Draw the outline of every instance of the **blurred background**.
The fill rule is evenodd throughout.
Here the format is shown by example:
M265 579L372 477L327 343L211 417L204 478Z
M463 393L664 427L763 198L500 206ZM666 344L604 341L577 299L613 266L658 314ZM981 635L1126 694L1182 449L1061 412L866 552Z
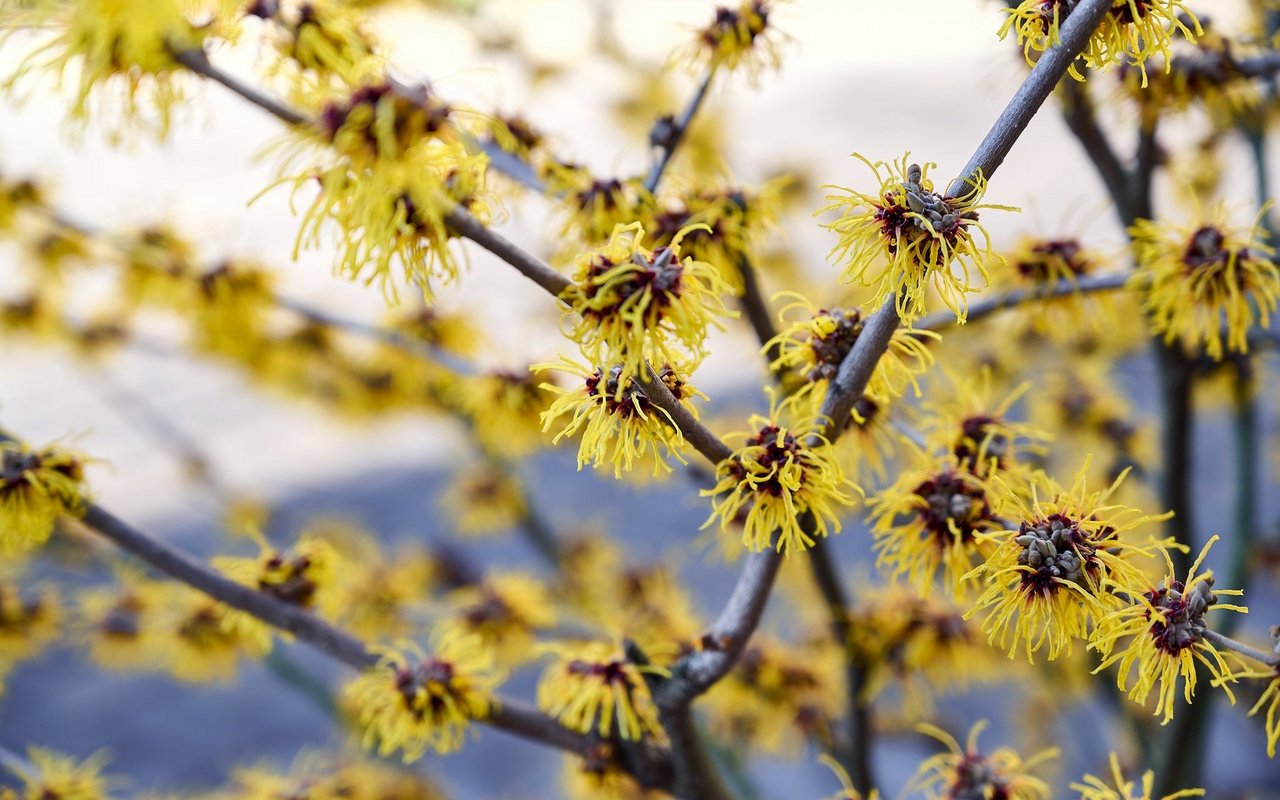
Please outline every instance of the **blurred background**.
M374 420L340 418L318 404L263 393L236 370L171 349L129 345L105 358L87 360L19 338L0 338L0 422L32 442L66 439L99 459L89 470L96 501L142 529L204 556L219 551L227 498L260 502L274 511L270 531L288 536L317 514L355 519L387 543L448 543L476 562L540 567L518 537L458 541L439 503L466 446L466 432L446 418L404 413ZM781 173L794 174L796 199L770 247L797 263L799 286L819 297L839 297L835 270L825 259L833 240L810 214L822 204L822 184L863 185L866 171L849 153L890 160L905 151L939 164L939 178L958 172L1026 73L1020 51L997 40L1000 4L986 0L801 0L778 4L774 25L786 34L780 71L763 73L755 87L740 74L718 81L697 124L721 146L732 177L751 186ZM391 5L370 17L403 81L427 80L448 101L522 116L553 136L559 152L603 175L628 176L649 169L648 110L677 111L694 86L679 68L658 71L715 8L703 0L511 0L492 2ZM48 79L28 87L23 102L0 101L0 174L35 177L51 186L54 203L71 218L105 231L166 222L195 242L205 259L248 258L274 267L282 296L350 318L377 322L387 309L381 292L332 277L329 250L292 254L297 223L286 188L256 196L275 179L281 125L213 84L193 82L170 138L158 146L143 135L117 148L97 129L76 130L65 121L67 95ZM0 705L0 743L16 751L36 743L81 756L105 747L129 794L170 793L215 785L236 765L263 759L285 765L304 749L337 747L344 738L311 688L334 682L340 671L302 646L281 645L286 657L275 664L246 664L233 685L192 687L163 678L104 673L87 665L70 648L54 648L10 673ZM680 479L642 488L575 469L573 448L562 446L522 465L541 512L557 529L607 523L634 558L677 557L703 614L715 614L736 574L698 539L706 504ZM1121 260L1126 243L1089 164L1051 105L1030 126L991 185L988 199L1024 209L984 220L998 249L1026 230L1067 231ZM468 247L470 266L459 285L440 291L439 308L466 312L494 344L482 354L492 367L520 369L571 349L543 292L475 247ZM455 797L558 797L559 758L496 731L482 729L477 740L449 758L430 755L417 765ZM1261 726L1220 701L1215 707L1208 762L1209 797L1232 796L1240 787L1280 786L1280 764L1265 759ZM714 338L696 384L712 398L707 414L735 418L761 405L762 361L744 323ZM1228 519L1230 456L1221 451L1227 424L1220 410L1206 414L1196 432L1196 485L1207 488L1194 529L1205 537ZM1098 767L1111 746L1094 706L1086 704L1037 723L1052 728L1063 745L1058 781ZM943 701L939 715L957 735L982 716L993 717L985 744L1017 744L1020 710L999 687ZM805 755L748 764L762 797L820 797L837 789L831 774ZM556 250L562 218L539 196L508 202L502 233L542 256ZM877 754L883 786L892 796L932 747L913 736L884 737ZM1280 608L1274 571L1250 587L1248 629L1260 636ZM869 537L855 518L833 545L853 574L869 573ZM1140 359L1126 365L1125 381L1138 408L1153 408L1151 366ZM213 52L214 62L249 77L262 54L247 42ZM1252 186L1244 147L1227 146L1223 185ZM12 73L37 38L23 34L0 42L0 74ZM0 244L0 292L15 284L22 268L15 247ZM602 40L649 69L641 72L598 55ZM177 336L172 322L148 319L148 342ZM1243 17L1244 2L1214 0L1214 18ZM198 456L222 492L190 478L191 457ZM1264 402L1265 453L1273 450L1276 408ZM1280 502L1266 491L1262 520L1273 533ZM513 694L531 697L534 674L518 674L509 686ZM69 299L91 309L95 289L90 281ZM1109 124L1124 125L1125 106L1104 108ZM1253 198L1243 189L1237 197L1247 219Z

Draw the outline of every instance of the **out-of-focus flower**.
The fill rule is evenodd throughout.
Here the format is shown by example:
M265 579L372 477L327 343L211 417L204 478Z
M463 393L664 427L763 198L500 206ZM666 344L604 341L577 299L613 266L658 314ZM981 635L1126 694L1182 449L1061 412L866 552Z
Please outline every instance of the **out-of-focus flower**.
M261 549L257 556L249 557L222 556L212 559L213 566L233 580L290 605L316 610L325 616L332 617L339 610L336 606L337 594L335 590L340 566L340 559L334 548L324 539L303 533L295 545L287 550L280 550L270 545L260 533L252 531L252 537Z
M63 515L81 516L86 501L82 458L55 445L36 450L26 445L10 441L0 441L0 553L11 555L39 546L48 539L58 518Z
M526 574L498 572L487 575L482 582L458 588L443 599L451 615L436 625L442 635L457 638L474 634L500 666L511 666L526 662L535 655L532 651L535 632L549 627L555 623L557 615L552 596L544 584Z
M695 66L713 68L724 67L731 70L743 69L753 82L767 68L776 69L780 62L779 44L783 36L770 23L773 3L766 0L743 0L737 8L718 6L714 21L699 31L697 39L677 54L677 58Z
M99 752L82 761L46 749L33 747L28 750L29 769L23 766L17 773L23 784L23 800L108 800L113 781L100 773L107 760L106 753Z
M1230 227L1224 205L1220 205L1209 215L1201 216L1189 226L1176 226L1150 220L1140 220L1132 227L1133 247L1139 266L1132 283L1142 291L1152 330L1169 343L1180 340L1193 350L1202 347L1213 360L1223 358L1223 328L1225 322L1227 350L1243 353L1248 351L1248 332L1256 323L1266 328L1280 298L1280 270L1272 259L1273 249L1264 243L1257 221L1249 231Z
M1029 773L1037 765L1057 757L1057 749L1045 750L1024 761L1013 748L1002 748L990 753L984 753L977 748L977 738L986 725L984 721L974 724L963 749L955 738L936 726L925 724L918 725L919 731L941 741L948 750L931 757L921 764L908 787L908 792L918 792L928 800L965 797L986 798L1002 797L1011 800L1047 800L1052 795L1046 781Z

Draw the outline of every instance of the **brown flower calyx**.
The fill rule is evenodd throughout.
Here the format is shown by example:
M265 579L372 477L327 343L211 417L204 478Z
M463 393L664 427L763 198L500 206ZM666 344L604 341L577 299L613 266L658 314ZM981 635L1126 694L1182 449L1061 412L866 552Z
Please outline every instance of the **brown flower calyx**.
M395 686L407 709L421 719L429 708L434 709L444 704L439 690L447 689L454 676L454 668L449 662L429 657L395 669ZM426 695L427 701L424 705L420 699L422 695Z
M962 542L971 541L982 526L995 520L986 498L986 491L972 479L952 469L948 469L918 485L912 492L924 502L917 512L919 519L935 543L942 546L949 545L957 535Z
M1160 587L1146 593L1146 598L1151 607L1146 614L1151 621L1149 632L1155 642L1157 648L1166 653L1176 654L1199 641L1207 627L1203 619L1205 612L1219 601L1212 589L1214 581L1212 575L1208 575L1188 592L1181 581L1162 582Z
M813 354L815 364L806 375L807 381L834 380L844 359L852 350L865 325L865 321L858 309L821 309L815 314L815 318L824 317L832 321L835 328L825 335L812 337L808 343Z
M1022 574L1023 585L1042 593L1048 593L1056 590L1061 580L1085 586L1085 579L1096 567L1094 558L1097 548L1077 522L1061 514L1054 514L1045 519L1021 523L1018 536L1012 540L1022 549L1018 556L1018 565L1032 569Z

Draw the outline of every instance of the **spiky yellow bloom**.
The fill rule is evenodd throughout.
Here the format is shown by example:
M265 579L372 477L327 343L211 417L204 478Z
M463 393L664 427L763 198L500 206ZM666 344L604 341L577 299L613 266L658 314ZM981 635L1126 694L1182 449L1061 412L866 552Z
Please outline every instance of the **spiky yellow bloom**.
M966 469L953 454L929 460L916 469L902 472L894 485L881 493L871 514L878 567L888 567L895 579L903 576L916 590L926 595L932 590L941 570L942 585L949 594L961 594L966 576L971 578L974 565L984 560L983 550L989 548L977 535L999 529L1001 524L996 515L988 482Z
M544 584L528 575L517 573L494 573L485 576L482 582L458 588L443 599L451 615L436 625L443 636L457 637L474 634L501 666L513 666L528 661L533 655L534 634L555 624L557 615L552 596Z
M1092 35L1081 58L1090 68L1103 69L1119 64L1136 65L1141 71L1143 88L1147 86L1145 62L1152 57L1164 56L1166 71L1175 32L1193 43L1202 32L1198 19L1180 0L1115 0ZM1039 54L1060 42L1060 25L1077 5L1078 0L1023 0L1019 5L1005 11L1010 15L999 30L1002 39L1012 32L1023 47L1028 63L1033 64ZM1074 64L1069 72L1082 81L1084 74ZM1190 24L1181 21L1184 14Z
M1237 678L1263 679L1268 681L1265 688L1248 713L1250 717L1257 715L1265 706L1267 710L1265 718L1265 728L1267 739L1267 753L1270 758L1275 758L1280 740L1280 663L1265 670L1249 670L1234 673L1232 677ZM1276 654L1280 658L1280 650Z
M1162 725L1172 720L1176 703L1178 678L1183 678L1185 701L1191 703L1196 685L1197 661L1214 677L1213 685L1222 687L1233 704L1234 696L1226 682L1231 679L1231 668L1216 647L1202 636L1207 627L1204 616L1209 610L1229 610L1245 613L1248 609L1235 605L1218 603L1218 595L1243 595L1242 590L1215 590L1212 570L1197 574L1217 536L1212 536L1192 565L1185 582L1177 579L1168 551L1162 550L1168 570L1159 585L1144 592L1131 592L1133 602L1101 619L1088 644L1104 657L1096 672L1117 665L1117 683L1121 690L1128 689L1130 699L1143 703L1153 690L1157 691L1156 715L1162 715ZM1131 689L1128 683L1137 673ZM1122 640L1128 641L1117 650Z
M1151 329L1169 343L1180 340L1193 350L1202 347L1212 359L1223 358L1223 327L1225 322L1227 350L1243 353L1248 351L1248 331L1256 324L1266 328L1280 298L1280 271L1271 258L1275 251L1263 242L1258 222L1249 230L1233 228L1228 223L1226 208L1220 204L1212 213L1199 218L1190 225L1178 226L1142 219L1131 228L1134 252L1139 265L1132 283L1143 292L1143 307L1149 316Z
M932 712L934 696L965 689L973 682L996 680L1001 671L1000 654L991 648L976 623L964 620L963 609L952 602L935 597L922 597L911 587L901 584L891 584L861 591L851 614L850 660L864 671L865 677L859 700L865 703L873 701L888 689L895 689L905 716L918 718Z
M61 631L63 612L59 596L56 590L50 587L32 587L5 580L0 583L0 663L8 663L33 657L43 651L45 647L57 639Z
M1018 400L1033 387L1030 383L1022 384L1000 397L1000 390L990 370L984 367L977 375L967 378L958 373L946 372L944 385L929 398L921 404L922 416L921 429L932 448L955 455L959 467L983 478L1003 473L1008 478L1023 467L1024 453L1039 451L1049 435L1024 422L1012 418L1010 411Z
M1079 800L1174 800L1180 798L1205 796L1205 789L1186 789L1177 791L1157 799L1152 796L1154 781L1154 770L1149 770L1144 773L1140 785L1135 781L1126 779L1121 768L1118 755L1114 751L1110 755L1110 764L1112 775L1112 784L1091 774L1083 775L1082 782L1070 784L1070 789L1079 793Z
M48 539L59 515L79 516L83 513L86 501L82 458L53 444L37 451L27 445L9 441L0 441L0 554L11 555L37 547Z
M460 534L483 536L510 529L515 526L527 511L522 485L517 475L487 464L475 466L459 473L443 493L441 502Z
M784 327L764 346L765 351L777 350L777 356L771 364L772 369L796 370L806 382L801 391L822 392L836 376L842 363L856 343L865 325L864 315L858 308L820 308L797 293L784 293L796 299L778 313ZM918 377L933 364L933 356L927 346L927 341L941 339L936 333L924 331L914 332L899 328L893 335L887 349L877 363L865 390L872 396L899 397L908 385L919 395ZM795 321L787 322L792 311L802 312Z
M856 482L870 481L883 482L886 476L886 461L892 458L903 439L891 417L891 404L889 398L864 393L854 403L850 413L850 421L838 448L843 461L848 462L850 473Z
M749 551L757 552L773 547L784 554L813 545L815 536L824 537L841 530L838 507L852 507L857 487L846 479L816 416L790 401L780 405L773 399L769 417L754 415L748 421L753 430L729 435L743 441L743 445L716 467L717 486L700 493L715 498L712 513L702 528L709 527L718 517L721 529L727 532L740 515L744 515L742 541ZM800 521L804 516L811 516L815 530L806 533Z
M314 125L303 133L302 151L319 144L331 148L298 174L281 182L293 184L295 194L319 182L319 191L303 217L295 248L319 245L322 229L331 221L339 231L335 271L348 279L378 284L391 300L398 296L394 281L396 270L431 299L436 285L455 280L460 265L447 244L456 235L445 221L445 214L458 207L486 220L491 216L485 187L487 158L481 153L470 151L450 117L453 110L424 89L404 89L383 83L359 87L348 96L325 106Z
M1146 523L1167 518L1149 516L1136 509L1109 502L1128 472L1104 490L1089 492L1086 483L1087 465L1079 471L1070 489L1064 489L1040 472L1030 484L1030 501L1013 492L1007 492L998 513L1018 527L991 533L979 533L978 537L997 546L985 564L978 566L973 577L981 579L987 587L966 617L985 611L984 627L992 643L1007 649L1011 658L1022 644L1028 659L1047 646L1050 661L1070 651L1074 641L1087 639L1091 626L1145 588L1148 581L1132 557L1149 556L1164 543L1134 544L1123 535Z
M811 737L815 741L829 741L832 734L829 723L832 709L842 707L843 691L841 666L843 659L839 647L828 637L816 637L795 642L783 642L758 633L751 640L731 672L710 691L706 699L712 730L740 747L750 747L774 754L795 754L801 742Z
M18 776L23 782L22 800L108 800L111 780L102 776L101 769L108 759L105 753L99 752L82 761L46 749L33 747L27 753L31 769L18 768Z
M837 211L841 218L824 226L838 235L838 241L828 256L841 266L843 280L875 287L878 303L894 302L897 312L908 325L926 312L926 297L930 283L961 324L965 319L968 304L965 295L979 290L973 285L971 272L977 271L986 282L989 278L986 264L999 262L985 229L977 220L981 209L1017 210L1010 207L980 204L987 183L981 175L966 177L962 194L937 193L927 173L937 165L909 163L909 153L894 163L870 161L857 153L853 155L872 170L880 186L875 194L833 186L846 194L827 195L828 204L817 212Z
M778 219L781 191L789 179L774 179L755 191L731 186L711 190L697 187L681 194L679 204L664 205L654 214L652 230L655 246L669 245L678 235L684 253L695 260L708 263L717 268L726 284L736 296L744 291L742 263L750 258L757 243L774 225Z
M726 329L720 318L737 316L726 308L721 296L730 291L717 270L706 263L680 257L680 235L676 236L670 245L651 251L642 245L645 233L641 222L616 227L606 246L579 256L573 283L560 294L566 306L567 335L579 344L585 357L594 364L620 362L625 376L641 374L646 360L687 364L686 370L693 371L706 355L705 340L709 328Z
M431 654L427 655L414 645L406 643L397 650L383 650L378 665L355 679L345 687L344 694L354 705L360 725L364 728L363 746L385 757L399 750L405 763L419 760L429 748L443 754L458 750L472 721L487 718L494 704L492 694L504 677L494 664L492 654L478 637L436 630L431 637Z
M182 0L37 0L16 18L18 23L48 27L56 32L52 41L32 53L11 82L34 68L53 71L60 82L70 69L77 81L71 113L72 118L83 121L90 115L90 96L103 87L121 95L124 103L106 102L103 107L119 108L120 120L108 123L117 135L122 123L144 119L153 112L158 119L146 121L160 137L168 133L173 107L184 99L184 69L175 59L173 53L198 48L208 31L187 20Z
M753 82L765 68L776 69L780 62L779 43L782 37L770 23L773 3L766 0L743 0L737 8L721 6L716 9L715 19L699 32L696 40L679 53L678 57L694 66L716 68L723 66L729 70L743 69Z
M315 610L330 617L338 611L336 586L341 560L332 545L323 539L304 533L295 545L284 551L270 545L260 533L252 530L251 535L259 547L259 555L250 557L220 556L212 560L213 566L233 580L288 604Z
M908 786L908 792L918 792L927 800L964 797L983 798L1005 798L1009 800L1048 800L1052 793L1045 781L1030 774L1030 770L1042 763L1057 757L1057 748L1042 751L1024 761L1013 748L1001 748L989 754L981 752L977 746L977 739L987 723L981 720L972 727L964 747L950 734L931 724L920 724L917 730L943 743L948 750L931 757L921 764Z
M662 735L662 730L654 703L644 677L646 671L662 671L655 667L641 667L629 661L618 646L601 642L590 642L578 645L558 645L547 648L557 657L544 671L538 685L537 702L539 708L558 720L566 727L584 734L594 730L607 739L614 735L628 742Z
M544 431L550 431L561 417L569 416L568 423L555 435L554 444L565 438L579 435L578 468L588 465L599 468L611 465L616 479L630 471L637 462L652 461L654 474L670 470L669 458L687 464L682 452L685 447L684 438L667 412L651 402L640 385L631 377L622 378L623 366L615 363L606 373L600 369L590 371L564 358L559 363L534 365L537 370L556 369L578 376L581 382L577 387L566 390L552 384L543 384L543 389L560 394L542 415ZM694 397L706 397L682 380L671 366L664 364L657 374L678 401L696 415L691 402Z

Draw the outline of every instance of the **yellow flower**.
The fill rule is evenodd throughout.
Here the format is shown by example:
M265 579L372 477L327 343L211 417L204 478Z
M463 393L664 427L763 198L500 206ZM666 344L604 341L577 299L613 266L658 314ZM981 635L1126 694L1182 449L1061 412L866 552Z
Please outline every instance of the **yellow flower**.
M393 279L396 268L430 300L438 283L448 283L457 278L460 266L447 244L456 235L443 220L446 213L458 206L487 221L491 213L485 187L487 160L483 153L471 152L450 117L451 109L426 91L405 91L382 83L358 88L348 96L324 107L314 125L302 134L301 152L320 144L332 147L297 175L281 180L294 186L294 195L318 182L320 190L304 215L294 250L319 245L322 227L333 221L339 232L335 271L348 279L378 284L391 301L398 298ZM287 171L297 156L286 161Z
M1086 248L1073 237L1052 238L1022 236L1005 258L1005 266L992 270L992 286L1010 290L1021 290L1033 293L1053 288L1065 282L1074 285L1084 278L1097 275L1105 263L1103 256ZM1110 308L1106 293L1073 293L1043 298L1018 306L1017 313L1022 328L1047 337L1054 341L1068 343L1075 341L1083 334L1094 334L1109 327Z
M753 747L772 754L794 755L802 742L811 736L813 741L829 741L832 734L829 723L833 710L843 707L842 653L830 637L815 637L795 642L782 642L766 635L755 634L731 672L710 691L706 699L713 731L740 747Z
M296 103L308 99L309 90L327 85L331 81L341 85L352 85L371 78L385 68L375 54L375 43L360 25L360 15L344 3L309 0L296 8L282 8L274 4L255 3L245 13L265 17L267 11L275 12L269 17L274 24L272 41L282 60L269 71L273 74L283 72L294 78L292 98Z
M8 663L36 656L57 639L61 631L63 612L58 593L51 587L37 589L6 580L0 583L0 663Z
M1190 703L1195 691L1197 662L1205 666L1214 679L1213 684L1222 687L1233 704L1234 696L1226 682L1231 679L1231 668L1217 648L1202 636L1207 627L1203 616L1210 610L1230 610L1244 613L1248 610L1242 606L1218 603L1218 595L1243 595L1241 590L1213 590L1214 578L1211 569L1197 574L1217 536L1212 536L1193 564L1185 582L1175 578L1173 563L1167 552L1162 550L1169 571L1159 585L1144 592L1130 592L1132 604L1116 610L1100 621L1090 640L1090 648L1099 651L1104 658L1095 672L1118 664L1117 681L1120 690L1127 690L1133 669L1138 673L1128 696L1136 702L1144 702L1153 690L1157 691L1156 715L1163 715L1162 725L1173 719L1179 675L1183 678L1185 700ZM1115 649L1123 639L1129 640L1122 649Z
M884 481L886 474L886 460L892 458L902 438L890 416L891 408L889 398L864 393L852 406L849 425L838 449L843 461L850 461L850 471L856 481Z
M1234 673L1233 678L1259 678L1268 680L1267 685L1249 712L1249 716L1255 716L1266 706L1265 728L1267 739L1267 753L1270 758L1275 758L1280 740L1280 664L1263 671L1247 671Z
M1280 271L1271 259L1274 251L1264 243L1257 223L1248 231L1229 227L1225 206L1219 205L1214 212L1188 226L1176 226L1140 219L1131 229L1134 251L1139 265L1132 282L1144 292L1143 307L1148 313L1152 330L1170 343L1180 339L1191 349L1203 348L1215 361L1223 357L1222 329L1225 321L1227 348L1234 352L1248 352L1248 331L1256 323L1266 328L1280 298Z
M23 800L47 800L52 797L61 800L107 800L111 781L100 774L108 756L100 752L82 761L45 749L32 747L28 749L28 758L32 770L19 769L18 774L23 784Z
M935 695L966 689L972 681L1001 680L1000 654L992 649L976 625L964 619L963 610L952 602L933 597L922 597L911 587L899 583L862 591L851 613L850 659L864 670L865 676L859 699L867 704L889 689L894 688L904 716L918 718L931 712Z
M1135 65L1141 70L1143 88L1147 86L1145 61L1156 56L1164 56L1167 71L1171 57L1170 49L1175 31L1193 44L1202 30L1194 14L1179 0L1114 0L1111 8L1092 35L1082 56L1084 63L1091 68L1102 69L1118 64ZM1002 39L1012 31L1023 48L1028 64L1034 64L1037 55L1060 42L1060 24L1074 8L1075 0L1024 0L1014 8L1005 10L1009 15L999 31ZM1083 74L1074 64L1069 72L1076 78L1083 81ZM1190 26L1179 18L1185 14Z
M510 666L522 663L533 657L534 632L554 626L557 615L551 594L543 584L530 576L518 573L490 573L482 582L461 587L446 596L445 603L453 615L437 624L441 634L453 638L474 635L500 665Z
M1140 787L1135 781L1125 779L1117 754L1112 751L1110 758L1113 784L1109 784L1092 774L1086 774L1082 779L1082 783L1071 783L1070 789L1079 793L1079 800L1156 800L1152 796L1154 780L1154 771L1148 770L1143 776ZM1205 789L1185 789L1163 796L1157 800L1174 800L1178 798L1205 796Z
M1017 210L1008 207L980 204L987 183L981 175L967 178L965 193L955 197L935 192L927 173L935 164L909 164L909 153L895 163L871 162L857 153L853 154L872 170L880 185L875 195L844 188L845 195L827 195L828 204L817 212L837 211L841 218L825 226L839 237L829 256L842 264L842 279L876 287L878 303L893 301L900 317L909 325L926 312L926 295L931 282L946 306L956 314L958 322L964 323L967 307L965 295L979 290L972 285L970 272L975 270L988 280L986 264L1000 259L991 249L989 237L977 217L981 209ZM982 236L980 245L974 235Z
M566 237L588 247L596 247L609 239L618 226L649 219L653 212L654 198L638 180L595 179L583 168L567 165L555 165L547 178L547 186L550 193L564 198L564 206L570 214L562 232ZM574 247L574 255L581 248Z
M943 587L951 594L962 594L965 578L972 578L973 565L983 559L983 543L977 534L999 529L1002 525L994 513L988 483L961 466L954 454L928 460L918 469L902 472L893 486L881 493L871 514L878 567L888 567L895 579L904 576L915 589L926 596L931 591L941 569Z
M1010 418L1010 409L1033 386L1029 383L1018 386L1001 398L990 370L984 367L977 376L966 379L955 373L946 372L946 385L930 395L942 400L926 400L921 405L923 416L921 428L932 448L955 455L959 467L982 478L1004 473L1006 481L1012 481L1024 467L1024 451L1039 451L1048 435L1031 425Z
M195 683L229 683L235 676L241 657L261 658L271 651L273 631L267 625L243 612L232 609L184 585L164 584L157 602L156 629L163 641L157 666L165 669L180 681Z
M601 743L584 758L570 756L563 759L562 783L566 797L572 800L658 800L670 795L660 790L647 790L640 786L618 763L619 759L614 746L609 743Z
M841 784L841 790L825 800L863 800L863 796L856 790L850 777L845 769L831 755L823 754L819 757L819 761L834 772ZM872 789L870 793L864 800L879 800L880 796L877 789Z
M48 539L59 516L81 516L85 506L83 459L54 445L36 451L24 444L0 440L0 554L13 555L40 545Z
M685 444L683 437L666 411L652 404L640 386L630 377L622 378L623 366L616 364L609 369L607 377L601 369L590 371L564 358L558 364L534 365L536 370L558 369L578 376L583 381L577 388L566 390L549 383L542 384L543 389L560 394L542 415L543 430L548 432L561 417L569 416L568 423L555 435L554 444L564 438L579 435L578 468L588 465L598 468L611 464L617 479L651 455L655 475L671 469L667 459L673 458L682 464L687 462L682 454ZM696 413L691 403L693 397L706 397L684 382L670 365L663 365L657 375L677 399L692 413Z
M528 367L490 370L473 376L460 377L447 388L448 399L462 410L472 422L472 430L477 440L486 451L502 457L519 458L536 450L545 441L538 417L552 401L554 395L533 375Z
M1010 800L1048 800L1052 793L1045 781L1030 774L1030 770L1042 762L1058 757L1056 748L1043 751L1024 761L1012 748L1001 748L987 755L977 749L977 738L987 723L982 720L971 728L965 747L961 747L956 739L938 727L928 724L918 725L917 730L938 740L947 747L947 751L933 756L921 764L908 786L908 792L918 792L928 800L961 797L1006 798Z
M715 498L712 512L703 529L719 518L722 531L726 531L744 513L743 544L754 553L773 547L784 554L813 545L815 535L824 538L832 531L840 532L838 506L852 506L855 500L847 491L860 491L844 476L817 419L788 401L779 406L774 398L769 417L754 415L748 420L754 431L731 434L745 443L716 467L717 486L700 493ZM812 534L804 532L800 518L811 515L815 528ZM797 416L794 424L787 424L785 417Z
M257 530L251 530L250 534L259 547L259 555L251 557L216 556L212 561L214 567L231 579L285 603L307 609L312 609L327 617L331 617L339 611L335 588L338 578L341 560L332 545L323 539L306 533L302 534L296 544L287 550L273 548Z
M655 667L641 667L629 662L617 646L601 642L591 642L573 646L566 645L548 646L558 657L545 669L538 685L537 706L569 728L583 734L595 731L607 739L615 735L625 741L662 736L662 729L643 672L662 671Z
M1148 556L1162 544L1136 545L1121 536L1148 522L1168 518L1148 516L1137 510L1108 502L1124 480L1124 473L1107 489L1090 493L1086 485L1087 464L1066 491L1040 472L1032 483L1030 502L1009 491L996 511L1017 528L977 535L982 540L998 545L985 564L976 568L973 577L982 579L987 587L966 617L988 611L983 625L992 643L1007 649L1011 658L1022 643L1029 661L1046 646L1050 660L1070 651L1074 640L1087 638L1090 627L1145 587L1148 580L1130 559L1135 555Z
M665 205L653 216L652 233L656 246L670 245L679 235L682 251L695 260L708 263L715 267L734 295L741 295L744 289L741 265L744 260L750 259L754 248L761 238L777 221L782 189L790 179L782 178L770 181L758 190L730 187L714 189L694 188L681 194L679 204Z
M162 641L157 634L154 618L166 596L160 583L125 575L117 586L88 588L78 594L78 620L79 638L87 648L90 659L101 668L115 670L133 670L153 667L162 650Z
M798 293L784 292L796 300L780 310L779 319L785 325L764 347L765 352L776 347L778 354L770 366L774 369L797 370L806 382L801 392L822 392L836 376L843 361L852 350L865 325L865 319L858 308L819 308ZM908 385L919 395L918 377L934 363L926 342L942 338L933 332L898 329L892 336L888 348L877 363L865 391L874 396L899 397ZM788 313L794 310L803 310L803 316L787 324Z
M39 209L45 204L43 188L31 178L9 179L0 174L0 233L7 234L12 232L19 212L27 208Z
M157 136L167 135L174 106L184 99L183 85L185 69L174 60L173 52L199 48L207 32L185 18L182 0L39 0L32 9L18 15L17 22L37 26L47 26L56 31L54 39L30 55L9 85L35 67L53 71L60 81L70 71L78 80L71 112L73 119L84 120L89 116L90 97L96 89L107 87L123 95L123 104L103 103L104 108L120 108L121 122L145 119L152 110L158 117L154 124ZM46 59L37 64L31 63L46 55ZM113 126L112 135L118 135L119 129Z
M359 724L364 728L363 747L371 750L376 744L378 755L385 757L400 749L405 763L419 760L429 748L443 754L459 750L471 721L488 718L495 701L491 695L503 679L493 662L492 654L478 637L437 631L431 637L432 654L426 655L413 644L405 644L398 650L384 650L377 667L359 676L346 686L344 693L357 710Z
M697 39L679 53L677 57L693 66L715 68L723 66L731 70L743 68L753 82L765 68L776 69L780 63L779 42L782 37L770 23L773 3L762 0L743 0L737 8L717 7L715 19L698 33Z
M621 362L624 376L640 375L648 358L660 362L687 364L686 370L693 371L706 355L704 343L708 328L726 329L719 318L737 316L725 307L721 295L729 291L718 271L706 263L680 257L680 234L669 245L651 252L642 245L645 232L641 222L616 227L608 243L600 249L579 256L574 281L560 296L566 305L567 335L579 344L585 357L593 363Z
M443 493L441 502L460 534L482 536L512 529L528 511L519 477L489 465L479 465L459 473Z

